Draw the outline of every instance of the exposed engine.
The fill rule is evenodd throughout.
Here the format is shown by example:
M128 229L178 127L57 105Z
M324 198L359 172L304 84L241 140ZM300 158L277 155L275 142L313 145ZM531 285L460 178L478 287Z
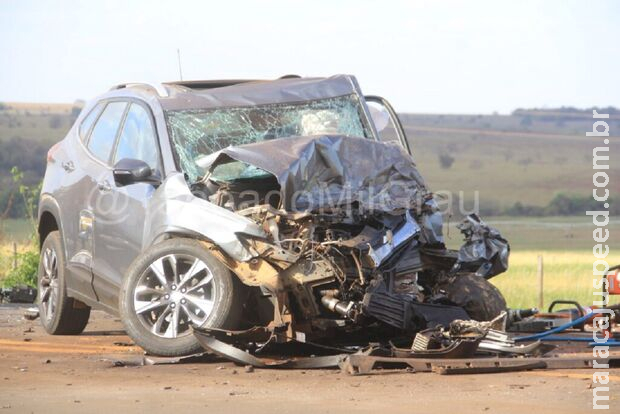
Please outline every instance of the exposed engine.
M504 271L507 265L508 246L498 233L487 226L476 216L469 216L465 225L466 243L460 252L447 250L443 242L441 216L431 194L425 190L412 161L391 146L366 140L361 144L392 154L383 158L393 164L392 171L380 164L364 174L342 158L342 149L347 141L334 142L332 137L304 138L309 143L290 159L304 159L307 168L300 173L300 166L290 166L287 160L279 166L277 159L241 158L230 149L220 163L213 163L212 172L221 165L237 168L243 172L233 178L221 179L215 173L196 186L194 193L253 221L264 230L265 238L236 234L257 262L244 267L230 266L243 280L244 272L252 272L253 281L279 301L277 305L281 313L289 313L296 330L307 333L345 326L364 326L375 323L410 332L440 325L446 326L455 319L471 319L462 304L454 303L444 289L459 274L474 273L487 278ZM340 192L345 186L353 191L343 199L323 201L333 195L335 186ZM397 179L409 193L404 196L389 185ZM329 147L320 147L320 139L330 138ZM309 186L312 182L331 183L335 185ZM295 210L289 207L301 201L303 208ZM252 168L252 176L243 176L248 168ZM378 198L389 203L373 205Z

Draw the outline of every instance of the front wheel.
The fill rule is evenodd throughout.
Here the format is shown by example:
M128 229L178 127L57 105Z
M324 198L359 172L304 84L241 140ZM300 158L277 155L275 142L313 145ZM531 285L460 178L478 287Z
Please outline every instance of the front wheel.
M490 321L506 310L506 302L501 292L487 280L474 274L467 273L458 275L454 281L443 287L446 292L448 299L455 304L462 307L474 321Z
M232 329L236 328L241 314L242 307L240 283L229 270L204 248L204 244L196 240L179 238L165 241L150 248L132 264L123 283L119 305L120 313L128 335L149 354L164 356L181 356L199 352L202 348L191 332L190 326Z

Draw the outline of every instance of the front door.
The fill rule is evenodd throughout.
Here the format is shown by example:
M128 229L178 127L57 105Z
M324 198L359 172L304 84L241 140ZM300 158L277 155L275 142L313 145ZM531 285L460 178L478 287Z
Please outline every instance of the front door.
M82 243L88 244L88 249L92 257L90 261L91 271L91 285L93 285L97 251L96 236L99 226L97 212L102 204L106 203L107 192L105 183L110 181L111 171L110 163L112 154L121 123L125 116L127 105L126 101L104 101L105 106L93 127L85 143L86 148L84 156L79 165L84 166L85 177L82 196L85 201L74 219L79 221L79 233L78 240ZM96 298L100 303L107 304L95 289Z
M95 212L94 265L94 275L93 284L100 301L109 308L117 309L120 286L128 268L143 249L143 239L145 224L145 214L148 203L155 190L153 184L137 183L125 186L116 186L113 175L113 166L123 159L135 159L145 161L157 175L161 170L157 140L149 109L143 103L131 102L119 132L117 142L111 156L110 168L100 184L98 202Z

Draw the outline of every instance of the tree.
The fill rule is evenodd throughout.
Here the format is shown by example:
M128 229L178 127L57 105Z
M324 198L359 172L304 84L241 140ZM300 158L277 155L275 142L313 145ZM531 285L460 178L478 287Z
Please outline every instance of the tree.
M530 115L526 115L524 116L523 116L520 122L521 126L528 127L532 125L533 121L531 116Z
M455 158L450 155L446 153L443 153L439 155L439 160L441 168L446 169L450 169L453 164L455 160Z

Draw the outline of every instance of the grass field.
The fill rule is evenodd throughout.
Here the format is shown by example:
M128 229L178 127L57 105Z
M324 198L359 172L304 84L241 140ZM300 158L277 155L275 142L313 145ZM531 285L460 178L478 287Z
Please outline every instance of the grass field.
M545 308L554 300L575 300L585 306L591 305L595 298L593 286L592 263L594 259L590 251L543 251L513 250L510 257L510 266L507 272L492 279L492 283L499 288L505 297L509 306L513 308L521 308L538 307L538 291L537 258L541 254L544 264L543 295ZM612 266L620 263L620 254L616 253L607 257L608 263ZM610 303L620 303L620 296L610 296ZM600 300L600 296L596 296L596 300Z
M0 112L0 140L5 139L9 139L15 137L29 139L37 139L50 145L62 139L71 126L73 120L72 111L73 105L69 104L58 104L52 103L48 104L24 103L10 103L10 108Z
M465 200L472 202L475 190L479 192L481 208L491 208L504 209L520 202L527 205L544 206L559 192L590 197L592 189L592 151L596 144L603 145L593 137L585 137L585 129L582 135L561 135L557 136L531 133L510 133L494 130L481 134L478 130L461 128L428 128L409 123L406 127L415 160L432 191L463 192ZM614 165L613 157L620 153L620 138L615 137L610 140L611 165ZM454 162L450 168L442 168L439 161L440 154L448 154L454 158ZM608 172L612 183L620 183L620 168L611 168ZM615 129L616 136L620 129Z

